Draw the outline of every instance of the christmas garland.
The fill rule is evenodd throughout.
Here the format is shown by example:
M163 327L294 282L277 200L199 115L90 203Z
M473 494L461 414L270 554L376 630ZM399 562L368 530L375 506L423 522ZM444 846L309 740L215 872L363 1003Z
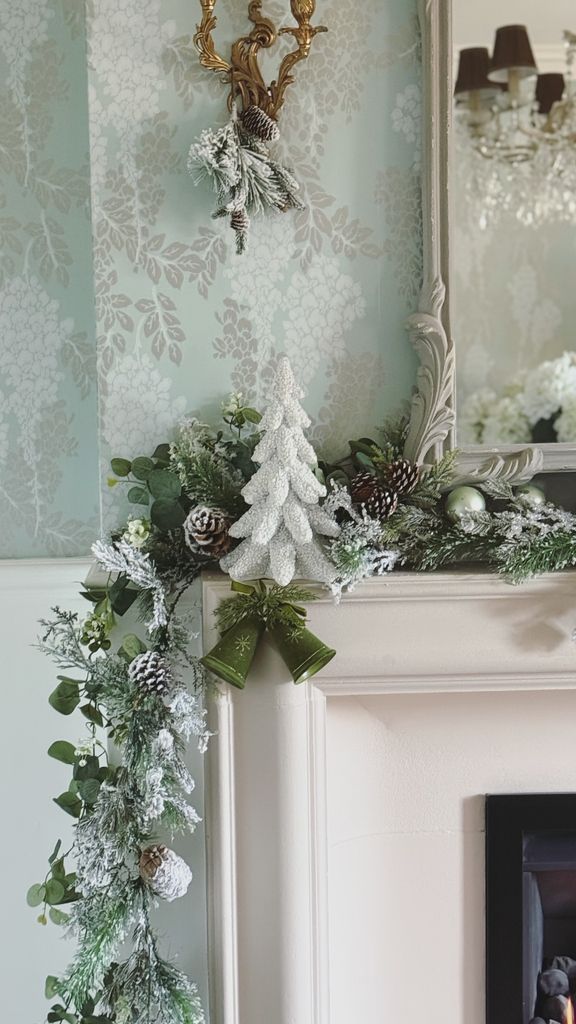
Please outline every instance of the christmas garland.
M199 819L188 799L194 784L183 759L185 744L193 736L203 752L209 739L204 710L206 670L242 688L263 631L268 630L297 683L321 669L336 654L306 629L304 604L314 596L293 578L306 577L329 586L336 598L364 578L402 567L424 570L470 561L491 565L511 582L576 564L576 516L547 502L541 490L530 484L515 490L500 481L450 490L455 453L429 466L414 466L403 455L407 423L388 424L379 443L366 437L350 444L350 453L337 463L319 462L303 431L309 424L287 359L281 359L264 415L232 396L223 408L223 428L216 431L192 418L182 423L173 442L160 444L151 456L112 459L111 487L126 486L128 500L138 511L109 540L94 544L94 557L108 575L106 584L82 592L93 608L85 619L55 608L40 644L62 671L49 700L55 711L68 716L78 709L87 727L87 738L77 745L57 739L48 754L71 767L71 785L54 802L75 821L73 847L64 853L59 841L50 855L46 877L29 889L28 904L41 908L39 921L67 927L77 940L77 951L65 975L46 979L46 994L53 1002L46 1020L83 1024L200 1024L204 1019L196 987L162 954L153 922L154 905L183 896L192 878L188 866L166 842L195 829ZM218 564L232 576L234 594L218 608L219 643L199 661L188 653L189 629L179 614L179 600L204 568ZM144 620L143 636L128 633L117 647L117 620L134 607ZM131 952L120 958L125 939L131 938Z

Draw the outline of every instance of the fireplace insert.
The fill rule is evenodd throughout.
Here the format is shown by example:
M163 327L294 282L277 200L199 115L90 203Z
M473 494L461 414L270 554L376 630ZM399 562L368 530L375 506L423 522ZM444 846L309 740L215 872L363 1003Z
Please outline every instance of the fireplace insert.
M486 797L486 938L487 1024L574 1024L576 1000L576 794L524 794L520 795L491 795Z

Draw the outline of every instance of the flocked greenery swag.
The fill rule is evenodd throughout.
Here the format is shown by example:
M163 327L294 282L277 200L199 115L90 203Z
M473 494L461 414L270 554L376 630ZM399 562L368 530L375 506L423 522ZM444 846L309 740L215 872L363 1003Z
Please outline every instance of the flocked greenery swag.
M66 927L77 940L76 954L64 976L47 978L48 1020L84 1024L200 1024L204 1018L196 988L163 953L153 922L155 904L183 896L191 880L190 870L170 844L196 827L199 819L189 799L194 784L184 761L185 744L192 738L204 752L209 739L204 708L206 681L202 664L188 653L189 629L179 613L179 599L203 569L224 560L233 575L242 563L270 565L276 582L254 577L219 608L219 627L224 638L248 618L292 630L289 639L298 643L310 591L291 581L301 565L315 564L336 597L365 578L398 568L429 570L464 562L485 563L514 584L534 574L576 565L576 517L546 501L537 487L513 490L507 484L486 482L473 488L452 488L455 454L422 468L404 459L405 421L388 425L378 440L366 438L350 443L350 452L337 463L318 462L303 433L307 423L287 361L282 360L264 417L234 394L224 406L222 429L214 430L190 417L181 425L172 444L161 443L150 456L113 459L110 486L125 488L133 511L122 528L93 548L107 582L82 591L92 609L84 619L57 608L43 626L41 647L56 663L60 675L48 701L60 715L81 714L87 730L78 745L56 739L48 755L70 767L71 783L54 801L75 823L71 849L55 844L44 880L30 887L27 902L38 909L40 922ZM131 609L139 611L142 627L118 640L117 620ZM131 952L121 955L128 939Z

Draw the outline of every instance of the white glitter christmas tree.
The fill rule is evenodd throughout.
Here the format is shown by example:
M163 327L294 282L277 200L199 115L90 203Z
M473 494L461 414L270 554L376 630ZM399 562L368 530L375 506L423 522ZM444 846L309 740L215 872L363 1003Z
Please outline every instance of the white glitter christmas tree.
M221 560L221 568L236 580L270 578L284 587L296 576L331 583L337 573L325 554L318 535L334 538L340 533L339 524L317 504L327 491L312 471L318 460L303 431L311 424L299 401L302 394L295 381L288 359L284 357L280 361L272 389L272 401L264 413L260 426L264 435L254 451L253 460L261 466L243 489L242 494L250 508L229 530L231 537L243 539L238 546Z

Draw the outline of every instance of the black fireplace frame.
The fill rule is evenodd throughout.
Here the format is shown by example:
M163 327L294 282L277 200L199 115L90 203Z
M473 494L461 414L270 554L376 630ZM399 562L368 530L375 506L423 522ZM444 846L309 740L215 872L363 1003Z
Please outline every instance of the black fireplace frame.
M524 976L522 927L518 928L518 921L522 922L523 902L523 840L526 833L544 831L557 831L569 825L559 826L558 821L573 822L576 832L576 793L554 793L547 794L487 795L485 804L486 844L486 1024L524 1024L524 1001L523 982Z

